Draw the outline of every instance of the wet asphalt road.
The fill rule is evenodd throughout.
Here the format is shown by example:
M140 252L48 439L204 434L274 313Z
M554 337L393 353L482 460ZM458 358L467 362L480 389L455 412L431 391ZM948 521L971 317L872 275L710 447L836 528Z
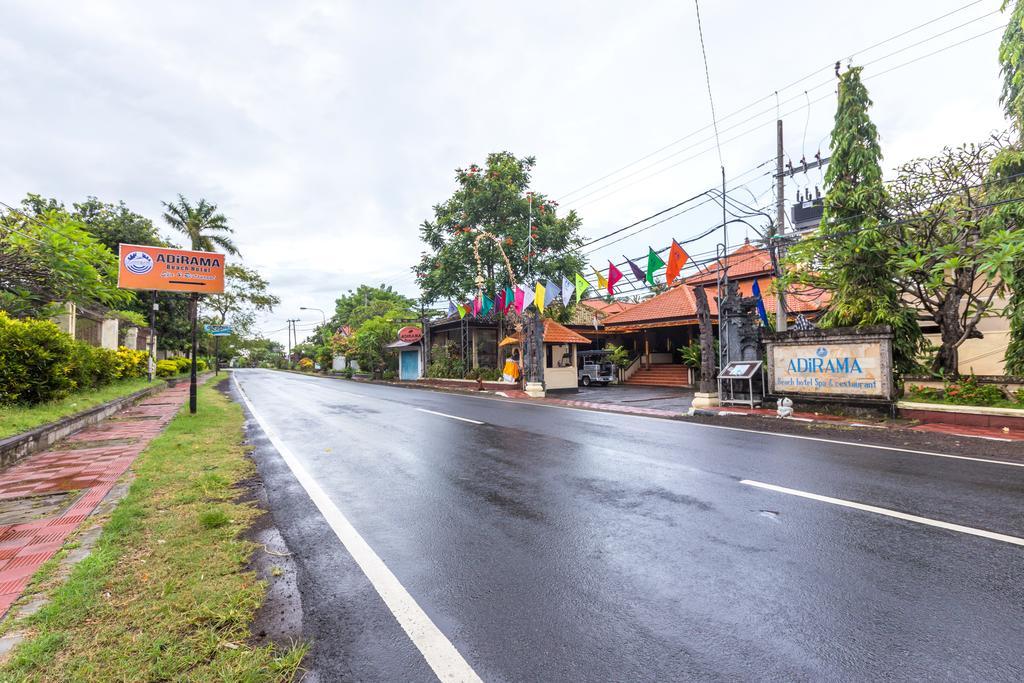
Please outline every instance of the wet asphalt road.
M250 401L479 676L489 681L621 680L897 680L1018 681L1024 678L1024 546L745 485L751 480L1024 538L1024 468L714 428L681 422L573 410L255 370L234 373ZM305 630L315 643L309 664L319 680L434 680L433 672L258 428L250 430L275 519L300 568ZM477 425L417 410L426 409L483 422Z

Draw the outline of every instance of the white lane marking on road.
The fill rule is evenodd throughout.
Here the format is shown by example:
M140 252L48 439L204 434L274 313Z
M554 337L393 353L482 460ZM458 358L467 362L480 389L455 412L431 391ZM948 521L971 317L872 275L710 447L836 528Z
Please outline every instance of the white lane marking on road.
M462 417L422 408L416 408L418 411L462 421L478 425L484 424L484 422Z
M922 524L1017 545L1024 546L1024 538L1017 537L919 516L866 504L859 503L751 480L743 480L739 483L777 492L882 515L914 522Z
M824 438L749 429L719 425L710 425L688 421L674 420L662 417L614 412L567 406L536 403L526 403L522 400L462 394L462 398L500 402L539 408L569 410L593 414L600 413L625 418L656 420L664 422L674 421L688 426L763 435L775 437L813 441L832 444L945 458L1024 468L1024 463L985 458L949 454L865 443L844 441ZM454 395L448 392L417 388L417 390L435 394ZM362 386L380 386L364 384Z
M763 435L773 437L794 439L880 450L978 462L1024 468L1024 462L1003 461L995 459L949 454L866 443L853 442L816 437L717 425L712 425L655 416L632 414L547 404L525 404L522 400L510 399L501 399L470 395L463 396L475 400L487 400L525 405L532 407L570 410L588 413L602 413L619 417L674 422L688 426Z
M314 479L256 410L233 374L234 383L247 407L342 543L370 581L413 643L421 653L440 681L482 681L454 646L437 627Z

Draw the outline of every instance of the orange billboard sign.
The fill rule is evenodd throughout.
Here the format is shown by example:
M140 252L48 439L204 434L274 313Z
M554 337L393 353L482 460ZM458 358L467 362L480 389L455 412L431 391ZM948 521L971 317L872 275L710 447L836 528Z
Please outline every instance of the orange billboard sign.
M217 253L125 244L119 244L119 264L118 287L126 289L208 293L216 294L224 291L225 256Z

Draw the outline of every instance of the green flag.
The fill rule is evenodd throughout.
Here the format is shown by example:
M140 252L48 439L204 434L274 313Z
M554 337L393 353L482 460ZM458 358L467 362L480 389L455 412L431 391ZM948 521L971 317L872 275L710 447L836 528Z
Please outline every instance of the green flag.
M586 290L590 288L590 284L581 274L577 273L575 276L575 293L576 303L578 304L580 300L586 291Z
M665 266L665 263L654 249L649 247L649 251L646 274L646 279L649 285L653 287L655 283L654 275L657 270Z

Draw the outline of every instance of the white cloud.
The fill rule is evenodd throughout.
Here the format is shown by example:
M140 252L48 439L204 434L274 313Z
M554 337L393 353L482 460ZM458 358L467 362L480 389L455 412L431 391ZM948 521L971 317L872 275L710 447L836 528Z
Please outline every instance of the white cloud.
M157 220L161 202L180 194L213 200L231 217L244 257L267 275L283 302L273 319L293 316L301 305L331 309L336 295L363 282L384 279L410 295L416 293L409 269L420 251L417 226L453 188L453 170L501 149L538 157L534 187L557 197L711 122L692 6L677 2L497 3L181 2L165 4L126 2L6 2L3 7L0 138L2 200L13 203L30 190L71 202L90 194L127 204ZM706 2L703 19L716 105L721 117L763 97L761 104L722 121L723 154L730 178L774 155L773 90L817 69L813 77L783 92L787 153L795 159L814 153L831 126L833 99L813 104L808 120L803 88L811 100L831 90L829 62L959 6L959 2L884 3L790 2L779 17L779 3ZM865 68L888 165L984 134L1002 124L998 106L997 32L876 79L875 73L1003 22L995 15ZM645 172L584 199L575 194L588 236L601 234L719 183L719 164L713 143L706 141ZM709 205L594 253L595 259L634 255L674 237L686 238L719 220L719 210ZM854 58L861 64L992 10L981 5ZM767 168L742 177L754 194L769 200ZM710 129L664 152L675 152L710 135ZM693 247L693 253L714 248L710 238Z

